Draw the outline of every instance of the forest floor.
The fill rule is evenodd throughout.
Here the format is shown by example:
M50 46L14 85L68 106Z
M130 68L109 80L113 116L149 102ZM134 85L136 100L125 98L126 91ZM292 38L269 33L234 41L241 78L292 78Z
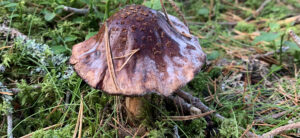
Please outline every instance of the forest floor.
M300 36L300 0L188 0L190 1L176 0L176 5L181 9L193 35L197 36L202 47L207 56L207 64L195 78L182 89L200 100L214 112L207 116L199 118L186 120L173 120L172 116L190 117L188 112L182 112L179 106L169 98L151 94L152 101L145 103L149 111L144 112L146 117L137 127L127 122L126 112L123 105L124 97L120 96L112 96L90 87L74 72L69 62L72 46L89 38L97 33L100 25L111 15L126 5L131 4L142 4L157 10L161 10L160 0L101 0L97 1L79 0L48 0L25 0L19 1L5 0L0 2L0 97L0 136L7 137L7 128L12 129L12 134L16 137L32 135L32 137L70 137L77 133L84 137L143 137L246 137L250 134L259 136L265 134L275 135L277 137L300 137L300 45L297 41L296 35ZM90 8L83 14L64 10L65 6L83 9ZM169 14L178 16L170 3L165 0L165 6ZM275 130L281 133L276 133L271 130ZM191 103L187 99L185 103Z

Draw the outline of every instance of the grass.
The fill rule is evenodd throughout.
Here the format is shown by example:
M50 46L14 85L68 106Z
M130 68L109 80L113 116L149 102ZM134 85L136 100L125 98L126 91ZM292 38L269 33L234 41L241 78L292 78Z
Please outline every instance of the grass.
M162 118L172 115L183 115L170 100L156 95L151 96L153 102L147 103L153 114L147 113L149 118L141 123L144 128L142 135L146 135L150 137L173 136L174 132L174 126L178 127L179 135L183 137L241 137L244 132L237 127L248 128L250 125L250 131L260 135L281 126L300 121L299 99L300 95L300 55L300 49L288 36L287 31L292 30L300 36L300 25L294 20L289 20L300 14L300 4L296 0L270 1L256 17L247 20L263 2L259 0L249 0L237 3L233 0L206 0L200 1L196 0L184 1L177 0L176 4L180 7L190 25L191 32L200 38L200 43L203 49L207 54L209 63L203 71L197 75L193 81L183 88L199 98L211 108L227 118L224 122L212 117L211 119L203 118L187 121L163 121ZM15 38L0 32L0 73L1 91L17 87L21 91L14 95L10 105L4 94L0 102L0 135L6 137L6 114L8 110L13 110L13 133L16 138L34 132L33 137L72 137L76 125L80 102L80 94L84 94L83 101L84 108L83 115L83 137L116 137L119 133L136 132L136 128L127 125L125 112L120 103L124 101L123 97L116 98L91 88L79 78L68 63L68 59L71 54L70 50L74 44L81 42L95 34L99 28L99 23L103 23L107 18L127 4L143 4L149 7L160 10L161 8L159 0L151 0L144 2L140 0L109 0L89 1L81 0L67 1L59 0L55 1L30 0L16 2L0 1L0 23L18 30L28 36L30 40ZM63 10L61 5L79 8L92 7L87 15L72 14ZM282 133L276 137L282 137L299 135L299 128ZM248 58L252 56L261 55L268 52L275 52L270 57ZM166 2L165 6L170 14L176 15L170 4ZM48 130L41 129L60 123L64 124L60 127ZM280 51L281 47L290 47L286 52ZM37 89L33 88L36 84L41 87ZM119 123L113 120L119 118Z

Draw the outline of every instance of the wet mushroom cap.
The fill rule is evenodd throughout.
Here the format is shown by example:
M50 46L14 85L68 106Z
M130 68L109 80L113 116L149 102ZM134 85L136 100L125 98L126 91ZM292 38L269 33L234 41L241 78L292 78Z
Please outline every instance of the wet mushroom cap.
M196 37L191 35L190 39L177 32L168 23L163 13L140 5L130 5L116 13L107 20L107 24L109 33L109 39L115 72L117 84L121 90L117 90L108 69L106 56L105 37L105 26L103 25L97 34L89 39L73 46L70 62L80 77L85 80L88 84L94 88L102 90L110 94L135 95L142 95L151 92L155 92L167 96L193 79L196 73L198 73L205 62L206 56L202 50ZM188 29L180 20L173 16L169 15L170 19L178 30L189 35Z

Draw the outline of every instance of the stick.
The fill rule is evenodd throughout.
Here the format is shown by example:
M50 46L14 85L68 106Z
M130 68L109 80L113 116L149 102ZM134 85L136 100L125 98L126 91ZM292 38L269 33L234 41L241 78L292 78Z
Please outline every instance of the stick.
M236 22L219 22L216 24L223 25L234 26L238 23ZM204 25L208 23L204 22L188 22L188 24L193 25Z
M294 41L298 46L300 49L300 37L295 34L291 29L289 32L289 35Z
M289 124L284 126L282 126L273 130L262 135L263 138L269 138L273 137L278 134L284 131L290 130L293 129L300 128L300 122L296 122L298 123Z
M123 126L119 121L114 118L112 118L122 129L132 136L135 134L132 133ZM117 125L116 128L118 128Z
M178 132L178 126L176 124L173 129L174 131L174 136L172 137L176 138L180 138L180 136Z
M170 97L167 97L175 102L175 105L180 105L185 112L190 112L192 114L200 114L202 113L200 109L195 107L190 104L189 104L182 99L182 98L178 96L174 97L175 96L169 96Z
M208 112L213 110L211 109L201 102L200 99L195 97L188 93L184 91L179 89L180 90L175 91L175 94L179 96L187 101L190 101L191 103L191 104L205 112ZM259 137L259 135L253 134L255 133L247 132L245 135L248 137ZM213 114L219 119L223 121L226 119L226 118L221 115L217 113ZM241 127L238 127L242 130L245 131L245 129Z
M300 15L297 15L292 17L276 22L281 25L286 24L293 22L297 23L298 22L300 21Z
M7 134L8 138L13 138L13 132L12 134L13 126L13 117L11 112L8 112L7 115Z
M179 90L175 92L175 94L184 99L187 101L190 101L192 105L193 105L198 108L204 112L208 112L212 110L211 109L201 102L200 99L197 98L188 93L183 91L184 90ZM225 117L224 117L217 113L215 113L215 116L221 120L225 120Z
M8 27L5 25L3 23L1 27L0 25L0 32L4 32L3 33L8 35L11 34L11 38L20 37L24 37L22 38L28 39L28 37L20 32L16 29Z
M13 110L12 104L11 102L13 98L11 94L13 93L8 89L7 88L6 86L1 83L3 82L0 82L0 88L1 90L4 89L4 91L10 91L8 92L2 92L0 93L4 95L0 96L2 97L2 99L6 101L8 105L8 108L6 109L7 125L7 138L13 138L13 114L12 116Z
M76 8L65 6L63 8L64 11L72 12L78 14L87 14L89 12L89 8L78 9Z
M276 114L272 114L270 117L271 118L276 119L286 114L287 112L288 111L284 111ZM263 122L269 118L266 117L264 118L256 119L255 122Z
M66 103L65 108L66 110L68 107L69 102L70 104L70 96L71 94L68 90L66 93L65 105Z
M240 137L240 138L244 138L244 136L245 136L248 131L249 133L249 131L252 127L254 125L255 121L253 121L252 124L247 126L247 128Z
M280 49L275 51L264 53L266 54L260 54L254 55L251 57L255 59L267 57L276 53L280 53ZM282 46L282 51L283 53L289 50L289 47L288 46L284 46L283 48Z
M10 90L14 93L12 94L16 94L21 91L19 88L13 88ZM38 84L32 86L33 89L38 89L42 87Z
M265 0L256 11L256 15L255 15L256 17L258 13L259 15L261 12L268 3L272 1L270 0Z
M248 21L254 17L258 16L264 8L270 1L271 3L271 0L265 0L255 12L254 14L245 19L245 21Z

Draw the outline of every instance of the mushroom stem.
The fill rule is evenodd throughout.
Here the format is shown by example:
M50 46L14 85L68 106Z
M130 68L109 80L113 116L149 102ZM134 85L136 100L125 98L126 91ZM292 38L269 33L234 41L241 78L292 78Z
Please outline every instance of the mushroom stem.
M126 97L125 100L125 104L128 116L131 121L137 121L141 119L143 110L143 101L142 97Z

